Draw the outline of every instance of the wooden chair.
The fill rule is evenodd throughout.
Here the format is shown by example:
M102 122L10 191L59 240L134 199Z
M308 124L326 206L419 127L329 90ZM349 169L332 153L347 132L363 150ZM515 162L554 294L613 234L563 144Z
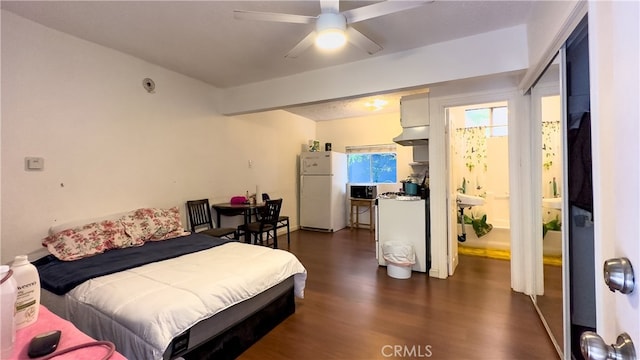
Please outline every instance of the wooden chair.
M277 224L282 203L282 199L266 200L265 202L265 206L262 210L258 221L239 226L239 231L248 233L253 239L252 243L267 246L273 246L273 248L278 248L277 241ZM264 238L264 234L266 234L266 239Z
M290 232L289 217L287 216L279 215L278 220L276 228L282 228L286 227L287 237L287 247L289 250L290 246ZM263 193L262 196L263 202L265 202L270 199L269 195L267 193Z
M198 228L206 227L207 230L199 231L199 233L221 238L229 238L238 239L237 233L235 228L214 228L211 213L211 208L208 199L202 199L200 200L191 200L186 203L191 232L198 232Z

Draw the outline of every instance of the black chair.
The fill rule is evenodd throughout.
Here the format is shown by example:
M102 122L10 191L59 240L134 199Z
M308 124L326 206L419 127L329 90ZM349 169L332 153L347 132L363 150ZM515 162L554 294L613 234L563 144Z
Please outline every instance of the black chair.
M249 234L249 236L253 238L252 243L267 246L272 246L276 249L278 248L277 241L277 224L282 203L282 199L275 199L265 201L265 206L261 211L258 221L250 223L246 225L240 225L238 228L239 232L245 232ZM266 239L264 238L264 234L266 234Z
M287 248L290 248L290 232L289 217L287 216L280 215L278 219L278 220L276 228L282 228L286 227L287 235ZM262 198L263 202L265 202L270 199L269 195L266 193L262 193Z
M199 233L221 238L230 238L237 239L237 233L235 228L214 228L211 213L211 208L208 199L202 199L200 200L191 200L186 203L191 232L198 232L198 228L206 227L207 230L199 231Z

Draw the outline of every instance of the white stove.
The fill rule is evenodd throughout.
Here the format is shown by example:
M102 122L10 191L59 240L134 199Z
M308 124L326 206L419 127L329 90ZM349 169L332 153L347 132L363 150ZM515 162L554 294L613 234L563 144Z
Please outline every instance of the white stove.
M407 195L403 192L385 192L387 193L383 193L377 198L384 199L392 199L404 201L409 201L419 200L423 199L419 196L411 195Z
M421 200L423 199L419 196L405 195L400 195L395 198L395 200L400 201L416 201Z

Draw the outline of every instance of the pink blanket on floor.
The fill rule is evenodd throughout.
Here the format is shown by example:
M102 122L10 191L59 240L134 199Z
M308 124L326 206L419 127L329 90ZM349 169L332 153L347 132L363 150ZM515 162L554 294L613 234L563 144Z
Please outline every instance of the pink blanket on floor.
M54 330L61 330L61 337L56 352L76 345L96 341L83 333L70 322L63 319L54 314L41 304L37 322L31 325L17 331L16 338L12 355L10 359L26 360L30 359L27 354L28 350L28 346L32 338L37 335ZM73 360L100 359L108 353L108 349L103 346L92 346L67 353L54 358L53 360ZM125 360L127 359L116 351L109 359L112 360Z

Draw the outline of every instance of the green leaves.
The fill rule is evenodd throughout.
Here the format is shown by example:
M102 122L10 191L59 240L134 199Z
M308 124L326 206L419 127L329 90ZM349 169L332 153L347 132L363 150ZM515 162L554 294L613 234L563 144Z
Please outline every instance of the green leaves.
M556 215L556 218L546 223L543 223L543 239L548 230L559 231L561 230L561 222L558 215Z
M487 215L485 214L480 218L470 217L464 214L464 223L468 225L472 225L473 229L477 236L479 238L489 233L493 228L492 224L487 223Z

